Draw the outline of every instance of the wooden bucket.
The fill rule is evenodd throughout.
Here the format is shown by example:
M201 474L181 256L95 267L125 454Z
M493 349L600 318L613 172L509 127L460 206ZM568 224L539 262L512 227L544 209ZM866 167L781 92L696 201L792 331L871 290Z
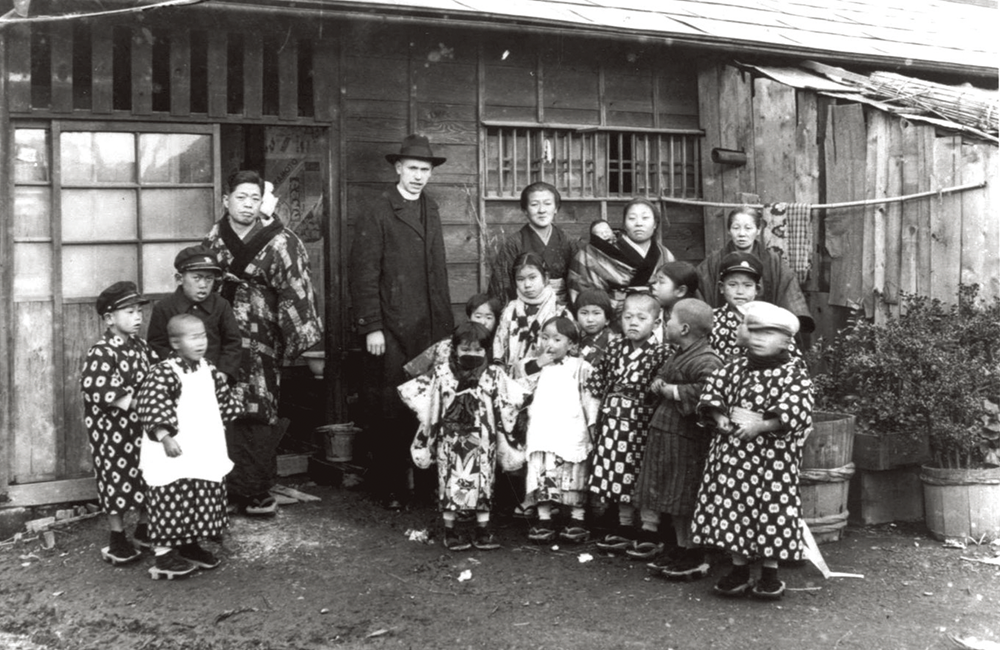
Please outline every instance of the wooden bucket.
M968 537L978 541L985 536L987 540L1000 539L1000 468L982 469L943 469L924 466L921 470L920 478L923 483L926 527L936 539L957 538L964 540Z
M800 484L799 488L803 520L809 527L817 543L825 543L839 540L847 524L848 514L847 504L850 479L855 469L852 460L855 417L848 414L821 412L813 412L814 429L805 441L800 468Z
M355 436L361 430L352 423L326 425L318 428L317 432L322 436L326 458L326 460L336 462L351 462L353 458L353 448Z

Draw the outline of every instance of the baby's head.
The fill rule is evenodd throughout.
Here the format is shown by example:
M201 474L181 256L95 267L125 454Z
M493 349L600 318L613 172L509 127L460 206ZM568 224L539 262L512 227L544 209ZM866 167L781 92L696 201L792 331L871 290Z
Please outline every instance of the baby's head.
M182 313L174 316L168 321L167 332L172 349L183 359L190 362L196 362L203 358L207 348L208 342L204 324L202 320L192 314Z
M211 293L215 282L221 273L221 269L215 251L202 246L193 246L184 249L177 254L174 264L176 270L175 279L186 297L192 302L199 303L205 300Z
M533 300L539 297L549 281L549 272L546 264L541 255L533 252L526 252L521 254L515 259L511 269L511 278L519 298Z
M613 242L616 240L616 236L609 222L604 219L598 219L591 222L590 231L591 239L598 238L607 242Z
M486 364L490 357L490 347L489 343L491 336L490 330L479 323L470 321L457 326L453 332L451 340L452 344L451 361L453 369L465 371L475 370Z
M559 361L572 351L579 343L579 332L572 320L563 316L559 316L548 319L543 325L539 337L539 349L548 352L554 361Z
M622 331L625 337L634 343L641 343L649 338L660 321L661 308L659 302L649 293L629 293L624 300L621 318Z
M487 293L480 293L474 295L466 302L465 309L466 314L469 320L480 324L487 328L493 334L502 308L500 301L495 298L491 298Z
M753 301L744 306L744 320L738 331L738 343L747 348L748 354L757 357L769 357L789 351L794 335L799 331L799 319L791 312L773 304L761 301Z
M686 262L679 262L675 261L662 264L658 267L651 280L650 288L652 294L664 309L669 309L680 299L694 297L698 289L698 276L694 266Z
M667 342L677 345L681 345L708 337L712 329L713 323L713 312L711 306L697 298L684 298L674 304L667 321L665 328L665 335Z
M609 296L605 291L598 289L587 289L580 292L573 304L573 313L580 328L586 335L593 336L599 334L614 319L614 310Z
M761 290L760 282L763 272L763 266L760 260L756 255L746 252L733 252L726 255L721 261L719 275L719 290L725 301L734 308L741 310L745 304L756 299Z

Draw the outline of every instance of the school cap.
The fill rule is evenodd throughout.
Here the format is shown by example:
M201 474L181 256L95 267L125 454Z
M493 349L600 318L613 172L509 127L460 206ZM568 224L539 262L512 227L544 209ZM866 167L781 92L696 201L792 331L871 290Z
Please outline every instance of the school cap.
M121 281L115 283L102 291L97 298L96 309L101 316L129 306L140 304L146 304L151 302L139 293L135 283L130 281Z
M720 279L731 273L737 272L744 273L753 276L758 280L762 277L763 271L763 266L759 258L755 254L739 251L727 254L721 261L719 275Z
M779 331L793 337L799 330L799 319L789 311L773 304L761 301L752 301L744 305L744 324L748 330L758 330L771 329Z
M198 270L212 270L217 273L221 273L221 269L215 252L203 246L192 246L184 249L179 252L175 258L174 264L177 271L181 273Z

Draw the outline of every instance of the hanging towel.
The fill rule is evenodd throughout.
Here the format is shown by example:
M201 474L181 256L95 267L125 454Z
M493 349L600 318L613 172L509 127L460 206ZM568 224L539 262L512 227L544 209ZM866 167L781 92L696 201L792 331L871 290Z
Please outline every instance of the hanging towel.
M806 282L811 266L813 242L812 243L811 205L802 203L782 203L767 204L764 209L762 241L765 248L782 256L796 274L800 282Z

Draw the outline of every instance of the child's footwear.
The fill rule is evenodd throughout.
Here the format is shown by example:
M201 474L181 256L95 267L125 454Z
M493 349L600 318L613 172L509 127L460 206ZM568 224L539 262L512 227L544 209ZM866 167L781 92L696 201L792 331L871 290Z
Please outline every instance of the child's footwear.
M530 527L528 534L528 539L534 543L543 544L553 541L556 537L556 531L552 528L550 522L540 523L537 526Z
M140 523L136 527L133 533L133 541L135 545L141 549L148 549L152 548L149 535L148 524L144 523Z
M219 566L221 562L216 556L196 543L179 546L176 552L184 559L190 562L199 568L209 570L213 569Z
M749 566L744 565L742 566L734 566L731 572L719 580L713 588L714 593L722 596L731 597L744 596L753 585L749 572Z
M582 543L588 541L590 537L590 533L589 530L582 526L577 524L572 524L565 527L559 532L559 538L570 543Z
M472 544L476 549L485 551L488 550L494 550L500 548L500 544L496 540L495 536L487 526L477 526L474 533Z
M273 496L269 494L264 494L251 498L245 507L244 511L248 516L265 517L274 516L277 511L277 503Z
M513 515L515 518L528 519L534 519L537 515L537 510L536 506L519 504L514 508Z
M637 538L631 548L626 548L625 552L630 558L638 560L650 560L659 555L664 550L664 543L660 537L658 532L647 530L640 530Z
M777 578L777 568L763 567L760 578L753 586L751 590L751 595L756 598L764 600L776 600L781 599L785 591L785 583Z
M102 548L101 553L103 559L113 565L123 565L133 562L141 557L141 551L135 548L128 540L124 532L120 531L111 532L109 546Z
M634 531L628 527L619 526L616 531L605 536L601 541L597 542L597 547L601 550L616 553L623 552L634 544Z
M658 574L666 569L670 569L682 559L684 549L677 546L673 546L668 549L665 546L665 550L653 560L647 563L647 567Z
M446 527L444 530L443 543L444 547L451 551L461 551L469 549L471 545L468 539L458 534L458 532L453 528Z
M172 549L165 554L156 556L154 566L148 570L153 580L166 579L170 580L174 579L185 578L197 570L197 566L180 555L176 549Z
M678 554L675 562L661 570L660 574L666 579L674 581L692 581L707 577L711 566L706 559L704 550L699 548L691 549L684 549Z

